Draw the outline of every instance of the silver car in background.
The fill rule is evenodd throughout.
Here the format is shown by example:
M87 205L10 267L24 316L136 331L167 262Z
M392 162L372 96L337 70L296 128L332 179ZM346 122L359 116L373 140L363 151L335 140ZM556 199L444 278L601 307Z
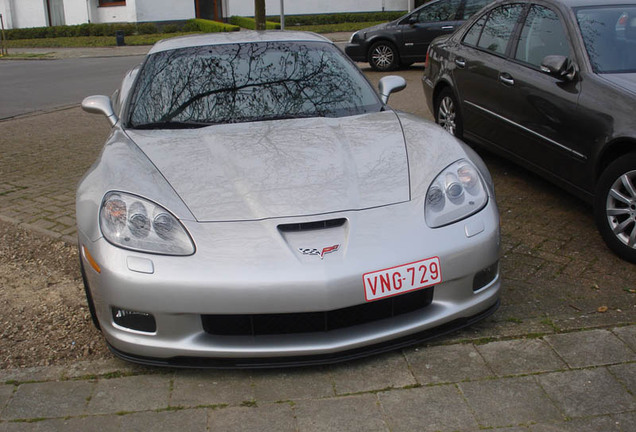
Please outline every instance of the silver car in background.
M389 94L406 86L402 77L383 77L379 96L355 65L331 42L315 34L292 32L244 32L190 36L156 43L141 66L128 73L114 97L92 96L83 101L84 110L105 114L113 127L101 154L77 188L77 219L82 268L89 308L115 355L136 362L170 366L259 367L335 362L405 346L469 324L494 312L499 304L499 222L492 181L482 159L440 127L409 114L398 113L386 105Z

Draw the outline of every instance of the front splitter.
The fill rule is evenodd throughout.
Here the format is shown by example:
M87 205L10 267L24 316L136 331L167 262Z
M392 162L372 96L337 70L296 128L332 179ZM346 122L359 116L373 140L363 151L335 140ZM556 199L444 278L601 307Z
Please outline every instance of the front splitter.
M450 333L471 325L486 318L494 313L500 305L499 298L496 303L484 311L470 317L457 319L443 325L417 333L385 342L351 350L328 354L286 357L248 358L173 357L164 359L139 356L124 353L108 344L109 349L118 357L129 362L152 366L183 368L237 369L285 368L292 367L314 366L339 363L358 359L418 344Z

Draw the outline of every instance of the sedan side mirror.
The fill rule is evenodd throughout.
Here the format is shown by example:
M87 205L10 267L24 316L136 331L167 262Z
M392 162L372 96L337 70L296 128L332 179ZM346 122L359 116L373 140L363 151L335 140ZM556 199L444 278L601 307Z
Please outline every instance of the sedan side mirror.
M408 19L408 24L410 25L414 25L418 23L418 17L414 16L410 16Z
M577 69L575 63L567 57L559 55L548 55L543 60L541 64L541 69L542 71L562 80L571 81L576 77Z
M406 87L406 81L403 77L395 75L387 76L380 79L378 87L381 97L382 103L387 104L390 93L398 92L402 90Z
M83 101L81 105L83 110L89 113L102 114L106 116L111 126L113 126L117 123L118 119L114 112L111 102L110 98L106 96L100 95L86 97Z

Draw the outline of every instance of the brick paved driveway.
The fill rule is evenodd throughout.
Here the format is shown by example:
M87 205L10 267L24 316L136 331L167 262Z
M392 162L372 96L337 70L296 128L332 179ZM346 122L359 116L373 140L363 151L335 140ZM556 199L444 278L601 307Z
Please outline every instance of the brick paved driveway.
M494 177L503 233L502 268L505 285L502 309L492 318L454 337L459 338L472 335L513 334L636 322L636 295L628 291L636 288L636 267L617 258L606 249L594 226L591 210L588 206L528 172L490 154L482 153ZM109 130L106 120L100 116L85 114L79 107L0 122L0 219L28 225L74 243L74 193L77 182L97 157ZM421 68L400 72L409 82L408 89L391 97L393 107L431 118L425 107L420 82ZM372 81L377 81L380 74L366 71ZM596 312L600 306L607 306L608 312Z

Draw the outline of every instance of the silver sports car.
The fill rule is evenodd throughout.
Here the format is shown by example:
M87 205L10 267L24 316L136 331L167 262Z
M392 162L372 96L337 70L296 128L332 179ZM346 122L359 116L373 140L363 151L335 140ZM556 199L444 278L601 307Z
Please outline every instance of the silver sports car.
M115 354L134 362L179 366L269 366L334 362L408 345L469 324L494 312L499 303L499 221L491 177L481 159L440 127L412 115L394 111L386 104L389 94L405 87L404 79L394 76L382 78L377 94L359 70L333 43L315 34L292 32L243 32L192 36L157 42L141 65L128 73L113 97L93 96L83 100L84 110L105 114L113 127L101 154L77 188L77 219L82 268L88 302L95 322Z

